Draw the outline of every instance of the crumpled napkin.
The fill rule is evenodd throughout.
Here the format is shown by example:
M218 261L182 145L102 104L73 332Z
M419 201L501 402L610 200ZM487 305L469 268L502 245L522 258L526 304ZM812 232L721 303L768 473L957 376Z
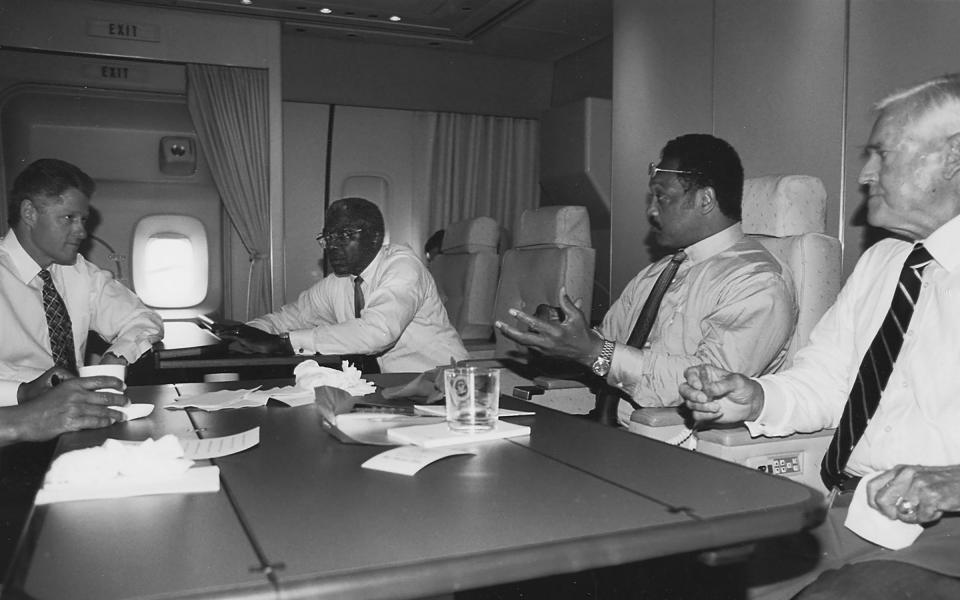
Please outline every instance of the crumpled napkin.
M360 371L346 360L342 361L340 370L320 366L315 360L307 360L298 364L294 369L294 374L296 382L296 386L305 390L312 390L317 387L326 386L342 389L353 396L363 396L376 391L376 386L372 383L363 379Z
M171 478L184 474L195 462L183 457L183 450L176 436L169 434L157 440L149 439L140 443L130 443L108 438L101 446L66 452L55 459L45 477L44 485L85 484L110 481L118 478L151 479Z

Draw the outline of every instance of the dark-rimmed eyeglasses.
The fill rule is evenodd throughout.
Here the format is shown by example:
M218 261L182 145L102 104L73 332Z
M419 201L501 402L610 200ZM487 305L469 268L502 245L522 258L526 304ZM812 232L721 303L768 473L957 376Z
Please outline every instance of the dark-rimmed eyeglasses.
M329 232L322 232L316 236L316 240L320 247L324 249L335 245L343 245L348 243L354 239L362 232L362 228L352 228Z
M650 162L648 168L648 174L651 179L655 177L659 173L668 173L690 175L700 175L699 171L689 170L666 169L658 167L656 163Z

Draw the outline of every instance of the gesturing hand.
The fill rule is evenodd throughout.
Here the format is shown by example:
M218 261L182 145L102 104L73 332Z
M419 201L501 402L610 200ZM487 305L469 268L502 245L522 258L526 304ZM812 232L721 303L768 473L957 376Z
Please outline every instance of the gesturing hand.
M580 308L581 301L574 302L567 296L565 288L560 289L560 307L565 316L563 321L544 320L515 309L510 309L510 314L517 319L522 326L526 326L526 331L498 320L495 325L506 337L521 345L535 349L548 356L572 359L586 365L590 364L599 352L603 341L596 335L592 333Z

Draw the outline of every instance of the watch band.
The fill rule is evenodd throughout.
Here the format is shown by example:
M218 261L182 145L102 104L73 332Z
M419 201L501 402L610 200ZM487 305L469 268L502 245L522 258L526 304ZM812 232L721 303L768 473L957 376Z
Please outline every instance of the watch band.
M611 365L612 357L615 347L615 342L609 340L603 339L603 344L600 353L591 366L593 373L601 377L605 377L609 372Z

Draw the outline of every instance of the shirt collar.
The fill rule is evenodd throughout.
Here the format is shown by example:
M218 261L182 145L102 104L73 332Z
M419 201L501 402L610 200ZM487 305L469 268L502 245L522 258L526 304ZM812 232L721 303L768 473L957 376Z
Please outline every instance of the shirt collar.
M37 276L41 268L22 246L12 228L4 237L0 245L7 253L19 279L26 285Z
M952 273L960 270L960 215L955 217L937 229L926 239L922 241L924 246L933 257L943 268Z
M703 261L729 248L745 237L742 228L741 223L737 222L729 227L706 238L684 249L687 256L687 263L692 264Z
M388 246L383 244L373 259L361 273L360 276L364 281L369 281L372 276L378 269Z

